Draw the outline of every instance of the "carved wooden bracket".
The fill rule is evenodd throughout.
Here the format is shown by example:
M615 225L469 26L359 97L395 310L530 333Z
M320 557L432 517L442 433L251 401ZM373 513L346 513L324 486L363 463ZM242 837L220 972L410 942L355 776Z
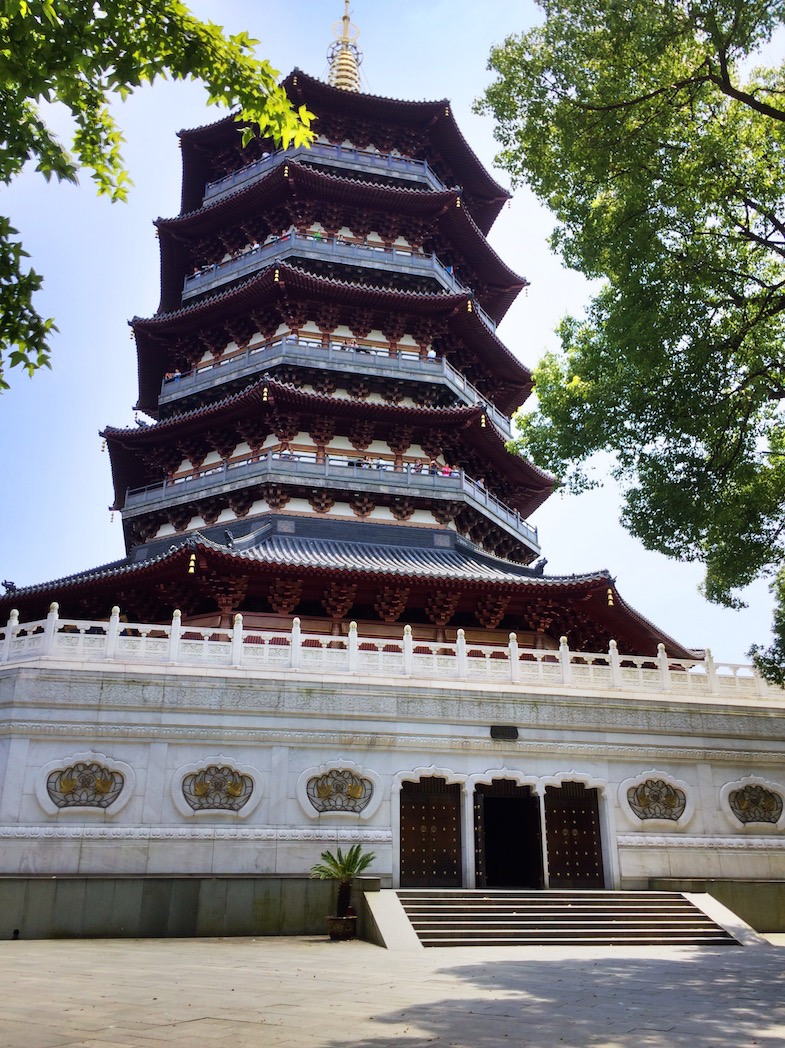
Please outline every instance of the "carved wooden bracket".
M329 491L315 489L308 497L308 500L313 509L319 513L327 513L335 504L335 499Z
M272 510L280 510L287 504L291 497L287 489L280 485L272 484L266 484L261 486L261 494Z
M248 513L255 499L254 492L248 489L242 489L231 492L228 499L229 505L235 515L239 518L245 517Z
M291 615L294 611L301 598L303 583L301 579L280 577L271 582L268 598L271 606L277 614L286 615Z
M478 621L484 628L495 629L499 624L505 615L511 599L509 595L502 595L486 594L479 599L475 605L475 614Z
M354 603L357 588L356 583L348 583L335 580L329 584L325 591L321 602L327 614L336 622L343 620Z
M408 587L397 585L389 585L382 588L378 593L374 605L374 609L383 621L391 624L397 621L406 608L410 591Z
M431 622L438 627L443 628L453 617L461 596L460 592L442 590L436 589L427 599L424 606L426 614Z

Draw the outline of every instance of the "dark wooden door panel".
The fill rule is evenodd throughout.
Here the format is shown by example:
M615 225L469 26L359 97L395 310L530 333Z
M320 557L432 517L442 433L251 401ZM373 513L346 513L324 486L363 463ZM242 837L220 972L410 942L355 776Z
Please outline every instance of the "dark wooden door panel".
M401 795L401 887L462 887L460 797L460 785L448 786L442 779L428 786L429 780L423 780L419 783L404 784ZM440 789L435 788L435 784L442 784Z
M550 888L604 888L604 877L597 791L585 789L582 784L568 783L560 788L550 787L546 788L546 835L549 871Z

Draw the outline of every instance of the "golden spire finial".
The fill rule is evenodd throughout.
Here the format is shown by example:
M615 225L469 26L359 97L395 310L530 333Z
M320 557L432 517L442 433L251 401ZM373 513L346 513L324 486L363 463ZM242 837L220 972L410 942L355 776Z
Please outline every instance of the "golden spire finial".
M345 0L345 11L342 19L334 24L333 29L336 38L328 51L327 57L330 65L329 82L332 86L356 92L360 91L359 67L362 61L362 54L356 44L359 34L359 28L350 21L349 0Z

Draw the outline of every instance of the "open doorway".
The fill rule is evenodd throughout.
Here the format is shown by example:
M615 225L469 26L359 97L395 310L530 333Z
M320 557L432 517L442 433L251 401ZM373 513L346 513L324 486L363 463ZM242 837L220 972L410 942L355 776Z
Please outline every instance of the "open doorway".
M474 796L475 861L476 887L542 889L544 882L539 799L528 786L520 786L510 780L496 778L492 783L477 785Z

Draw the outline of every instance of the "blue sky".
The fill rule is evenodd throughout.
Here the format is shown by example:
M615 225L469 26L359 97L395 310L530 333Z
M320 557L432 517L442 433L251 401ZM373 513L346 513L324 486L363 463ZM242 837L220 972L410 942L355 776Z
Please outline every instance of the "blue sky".
M0 398L2 512L0 516L0 576L24 585L51 579L122 557L124 551L119 515L111 522L107 507L113 497L109 461L97 432L106 425L131 425L136 394L136 360L127 320L153 314L158 302L158 250L152 220L179 211L180 159L176 130L219 119L223 111L207 109L202 85L161 82L115 107L126 137L125 153L134 183L129 205L112 205L96 196L87 175L78 187L49 185L31 171L1 193L0 213L9 214L46 283L37 303L43 314L54 316L60 330L53 340L53 370L29 379L11 372L12 390ZM490 79L485 67L490 46L532 25L539 15L532 2L487 0L481 5L462 0L352 0L352 18L361 29L363 87L369 92L407 99L449 99L466 138L488 167L495 153L491 121L471 114L471 104ZM556 495L531 519L538 527L550 574L570 574L609 568L627 602L685 645L711 648L718 659L744 662L749 644L767 639L772 605L763 581L748 590L749 609L737 613L707 604L697 592L703 570L646 552L618 526L618 498L612 486L576 498ZM532 282L500 326L502 340L529 366L557 342L553 330L563 313L580 313L589 291L581 277L564 269L545 244L553 220L525 189L501 213L490 240L508 264ZM204 0L189 4L198 15L260 38L259 53L284 74L296 66L313 75L324 76L333 23L343 14L343 0Z

